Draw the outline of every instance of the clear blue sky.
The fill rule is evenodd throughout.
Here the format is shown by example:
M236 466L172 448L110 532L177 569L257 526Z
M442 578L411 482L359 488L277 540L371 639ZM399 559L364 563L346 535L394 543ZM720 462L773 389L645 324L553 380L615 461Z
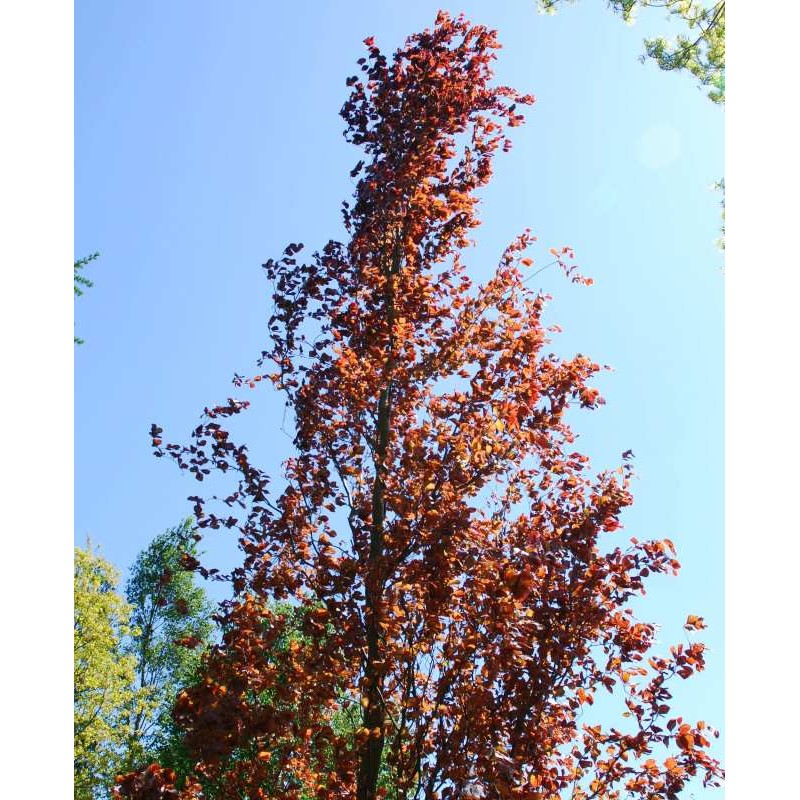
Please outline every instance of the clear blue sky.
M365 36L373 34L383 50L392 50L408 34L431 24L441 3L411 0L402 3L338 2L107 2L79 0L75 14L75 255L101 250L101 259L87 269L96 286L76 302L76 332L87 340L75 353L75 540L81 545L88 534L123 572L152 537L187 514L198 484L151 454L147 432L152 421L163 426L168 441L185 441L204 406L231 396L231 374L249 372L264 345L269 298L260 264L295 240L314 248L341 236L340 203L353 191L349 170L360 153L344 142L338 113ZM483 194L479 246L467 256L475 279L487 278L496 257L515 234L529 225L541 239L540 264L550 245L571 244L584 273L596 279L592 288L572 287L552 269L541 276L541 286L555 296L548 317L565 329L554 345L560 353L584 352L616 369L599 380L608 405L574 417L580 445L599 469L617 465L621 451L632 448L636 456L635 504L624 519L627 536L673 538L684 566L680 578L657 580L639 608L643 617L662 625L662 645L685 640L681 625L690 611L706 617L709 666L703 675L677 687L687 716L723 726L723 255L713 246L720 223L718 197L708 186L723 174L723 115L688 76L667 74L637 61L643 35L666 29L658 11L628 28L599 1L585 0L553 17L536 15L533 0L486 0L444 7L499 30L498 80L537 96L510 154L497 156L494 182ZM261 391L240 431L262 463L275 471L289 451L280 399ZM232 556L219 533L206 550L228 563Z

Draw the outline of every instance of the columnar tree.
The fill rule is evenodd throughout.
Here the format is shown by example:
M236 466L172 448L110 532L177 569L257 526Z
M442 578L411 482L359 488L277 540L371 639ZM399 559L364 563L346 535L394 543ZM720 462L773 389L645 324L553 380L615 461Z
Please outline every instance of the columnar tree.
M655 627L636 619L628 604L652 573L673 573L678 567L670 541L611 543L630 498L628 464L593 477L564 415L573 405L591 409L603 401L589 381L601 368L584 354L563 360L547 350L550 332L541 319L547 298L530 286L534 236L525 231L506 248L490 281L473 287L461 257L478 222L476 191L490 180L494 154L511 146L506 131L524 121L518 109L534 98L491 83L490 64L499 46L494 32L440 12L434 28L410 37L392 56L383 55L370 37L343 111L347 139L365 152L352 174L359 177L354 199L343 207L348 242L330 242L306 261L295 243L264 267L274 286L269 346L260 363L275 367L246 381L253 388L272 380L294 414L296 455L286 463L283 487L275 488L224 424L249 406L236 398L207 410L189 445L163 444L161 428L152 426L153 446L203 482L212 470L236 475L236 486L217 502L193 497L199 527L236 529L245 560L230 576L234 599L226 606L222 640L204 660L204 679L180 694L174 713L197 760L196 776L178 788L170 771L156 764L120 779L120 797L198 797L204 782L213 782L218 798L419 798L665 798L678 794L694 775L714 785L722 772L708 752L710 728L673 714L667 681L703 668L703 645L696 643L653 655ZM582 715L600 690L618 698L624 716L618 725L583 724ZM281 648L287 622L272 606L275 600L292 602L302 622L302 636ZM569 248L558 248L552 258L577 282ZM210 570L190 556L186 568Z

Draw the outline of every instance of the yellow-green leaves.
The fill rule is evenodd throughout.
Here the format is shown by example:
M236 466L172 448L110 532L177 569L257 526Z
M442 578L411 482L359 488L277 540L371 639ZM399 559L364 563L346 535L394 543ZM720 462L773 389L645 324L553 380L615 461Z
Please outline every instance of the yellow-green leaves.
M76 548L74 570L74 775L76 800L89 800L107 795L123 756L123 748L128 738L128 719L138 700L134 685L135 658L121 653L121 640L129 631L130 606L116 593L117 571L87 544L87 549Z

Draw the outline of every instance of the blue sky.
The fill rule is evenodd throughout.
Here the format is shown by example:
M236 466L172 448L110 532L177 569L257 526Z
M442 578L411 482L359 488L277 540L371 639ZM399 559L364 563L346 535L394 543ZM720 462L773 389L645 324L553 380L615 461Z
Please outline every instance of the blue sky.
M151 455L147 432L152 421L163 425L167 440L184 441L204 407L230 396L233 372L249 373L265 342L269 300L260 264L295 240L314 248L342 235L339 208L354 186L347 173L361 155L343 140L339 111L365 35L390 51L408 34L431 24L441 3L297 2L169 2L110 3L81 0L75 10L75 255L100 250L102 258L87 269L96 285L75 303L76 332L87 340L75 353L75 539L81 545L88 534L123 572L152 537L187 514L198 484ZM667 27L657 11L628 28L601 3L585 0L551 18L536 15L533 0L483 1L447 7L500 31L497 80L537 96L510 154L497 156L494 180L483 194L478 244L466 257L473 278L485 279L502 248L526 226L540 237L539 264L551 245L571 244L583 271L596 280L592 288L570 286L554 269L541 274L541 286L554 296L548 318L564 328L553 347L566 355L579 351L615 368L599 380L608 405L573 418L580 445L598 469L616 465L623 449L636 452L635 504L624 519L627 536L668 537L675 541L683 567L680 578L656 580L638 611L661 625L663 645L685 640L681 625L689 612L703 615L711 627L704 639L711 648L707 672L677 688L687 716L723 724L723 256L714 246L720 224L718 197L708 186L723 174L723 115L688 76L666 74L637 61L643 36ZM239 430L263 464L275 472L289 451L280 399L261 391ZM206 547L222 560L234 557L220 533Z

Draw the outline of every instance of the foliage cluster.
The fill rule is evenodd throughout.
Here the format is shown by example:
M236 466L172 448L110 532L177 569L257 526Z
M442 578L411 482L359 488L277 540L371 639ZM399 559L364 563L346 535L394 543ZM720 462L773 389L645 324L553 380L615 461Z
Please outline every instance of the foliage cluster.
M136 659L136 683L147 699L147 708L142 708L132 717L130 759L137 764L153 760L174 745L175 733L171 716L171 707L179 690L194 677L198 667L200 646L210 640L213 628L211 620L212 609L202 588L196 585L194 575L183 568L182 558L197 555L191 520L186 520L179 526L163 531L136 559L125 591L127 600L133 610L131 618L135 631L127 643L126 651Z
M725 0L719 0L710 6L700 0L608 0L609 7L615 12L620 14L626 23L632 23L639 9L665 9L671 21L681 26L682 30L673 38L661 36L644 39L645 51L641 57L643 61L648 58L653 58L661 69L669 71L686 71L693 75L702 86L709 87L709 98L716 103L724 103L725 95ZM538 0L540 9L546 13L552 13L562 4L576 0Z
M440 12L434 27L413 36L390 57L369 38L342 112L347 140L363 150L354 198L342 206L348 242L331 242L304 261L297 243L263 266L274 287L269 345L260 363L273 366L245 382L253 389L272 381L294 414L296 454L285 465L285 488L272 492L271 478L251 462L248 447L235 442L224 424L250 405L237 398L207 409L189 444L165 444L157 424L151 430L156 455L170 457L202 483L213 470L236 478L228 497L192 497L199 528L235 528L244 559L230 576L233 595L221 614L222 638L203 658L200 679L179 694L174 714L197 765L184 782L159 763L122 777L118 798L196 797L210 784L217 798L427 798L595 799L672 797L697 778L715 786L723 773L708 751L713 730L674 713L668 681L704 669L704 647L698 642L655 653L655 625L637 620L629 604L651 575L678 570L669 540L606 545L631 501L629 465L593 476L565 418L569 407L596 408L603 400L589 381L602 368L583 354L562 360L547 350L552 330L541 321L547 298L529 286L535 237L524 231L506 248L490 281L473 288L461 256L478 224L476 191L490 181L493 155L510 147L508 129L523 123L519 109L534 98L492 83L490 65L499 46L494 32ZM620 701L622 723L608 726L583 722L584 712L604 690ZM576 273L569 246L549 252L574 282L592 283ZM276 612L275 601L290 602L294 617ZM186 560L203 575L217 574L195 559ZM703 627L700 617L689 617L687 630Z
M99 257L99 251L74 261L74 293L75 297L82 296L85 288L92 288L93 282L84 275L82 271L87 265ZM74 344L83 344L84 340L76 335L74 335Z
M140 554L132 568L124 597L117 590L118 575L114 567L89 546L75 549L75 670L75 752L74 775L76 800L91 800L108 796L117 774L160 759L187 772L188 766L181 733L172 719L172 708L178 691L195 679L201 653L212 637L211 606L192 575L180 566L184 553L197 554L189 521L163 532ZM194 650L180 645L190 643Z
M131 608L116 591L118 576L115 569L87 544L86 549L76 548L74 571L74 776L76 800L91 800L108 792L119 767L119 754L127 743L127 717L131 708L140 708L142 699L134 684L135 657L122 654L122 641L132 633L130 626Z

